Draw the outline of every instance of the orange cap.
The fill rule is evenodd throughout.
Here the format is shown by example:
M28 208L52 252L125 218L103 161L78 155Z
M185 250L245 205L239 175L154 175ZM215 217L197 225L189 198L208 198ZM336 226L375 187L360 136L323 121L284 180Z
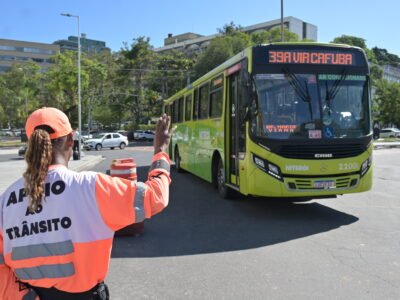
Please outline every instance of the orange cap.
M50 127L54 132L49 134L51 139L55 139L69 134L73 131L70 124L68 117L61 111L55 108L49 107L44 107L33 112L28 118L25 126L26 130L27 137L29 138L37 127L43 125Z

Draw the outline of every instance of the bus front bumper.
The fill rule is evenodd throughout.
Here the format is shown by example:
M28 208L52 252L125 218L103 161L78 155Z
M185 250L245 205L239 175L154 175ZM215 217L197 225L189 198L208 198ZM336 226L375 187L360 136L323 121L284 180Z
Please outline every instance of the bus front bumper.
M250 180L248 193L255 196L274 197L305 197L332 196L350 193L356 193L370 190L372 186L372 181L373 169L369 168L367 172L362 176L358 173L354 173L335 175L336 174L320 176L300 176L292 175L285 177L285 174L279 179L270 175L259 169L254 169Z

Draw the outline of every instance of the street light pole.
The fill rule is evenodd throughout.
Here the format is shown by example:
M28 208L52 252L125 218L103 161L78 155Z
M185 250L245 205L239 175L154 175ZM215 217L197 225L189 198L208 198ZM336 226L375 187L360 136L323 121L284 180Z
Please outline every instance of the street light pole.
M80 38L81 40L80 31L80 18L78 15L74 15L67 13L63 13L60 15L68 17L73 17L77 19L78 31L78 127L79 133L78 140L78 144L79 160L81 157L81 137L82 133L81 106L81 47Z

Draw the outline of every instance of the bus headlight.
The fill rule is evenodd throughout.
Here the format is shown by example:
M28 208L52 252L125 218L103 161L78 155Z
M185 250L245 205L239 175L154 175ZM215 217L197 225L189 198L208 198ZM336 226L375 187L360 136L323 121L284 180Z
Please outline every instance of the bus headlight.
M271 176L281 181L283 181L281 174L280 168L272 163L255 155L256 154L252 154L254 164L260 169L262 170Z
M369 158L362 163L360 173L361 177L365 175L371 166L372 164L372 154Z
M255 156L252 157L254 157L254 161L256 165L264 170L265 170L265 165L264 160L261 159Z

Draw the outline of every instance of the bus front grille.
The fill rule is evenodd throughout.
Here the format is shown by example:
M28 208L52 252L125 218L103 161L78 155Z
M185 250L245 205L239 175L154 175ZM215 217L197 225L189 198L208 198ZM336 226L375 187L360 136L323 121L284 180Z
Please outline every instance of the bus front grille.
M303 190L312 190L321 189L319 188L314 187L314 180L312 179L294 179L294 181L289 183L288 185L290 189ZM332 188L335 189L341 189L350 187L354 186L357 182L358 181L353 179L353 180L349 177L341 177L335 179L335 187Z
M278 151L278 154L286 158L301 159L330 159L347 158L357 156L361 154L366 150L362 145L358 144L341 144L339 145L282 145Z

